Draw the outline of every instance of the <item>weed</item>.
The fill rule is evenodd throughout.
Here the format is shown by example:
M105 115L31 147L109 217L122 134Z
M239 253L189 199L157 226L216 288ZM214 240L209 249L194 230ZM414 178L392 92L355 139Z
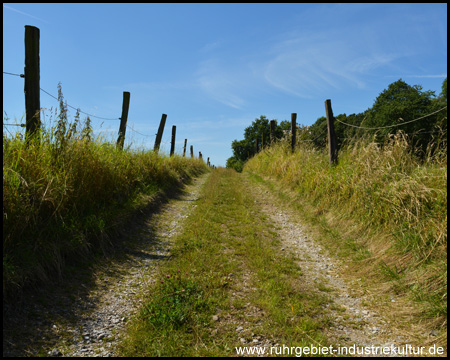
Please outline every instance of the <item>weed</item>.
M146 305L142 315L145 318L155 327L167 327L177 329L182 326L185 326L200 321L205 322L201 315L205 308L209 306L204 292L199 284L192 280L182 275L180 271L172 275L168 274L161 279L159 286L154 295L150 304Z

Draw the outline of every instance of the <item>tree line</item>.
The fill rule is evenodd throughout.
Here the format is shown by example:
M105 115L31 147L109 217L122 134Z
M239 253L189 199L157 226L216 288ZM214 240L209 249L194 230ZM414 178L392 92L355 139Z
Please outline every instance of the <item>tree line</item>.
M407 135L412 149L419 155L431 150L430 145L438 146L434 139L439 135L441 140L438 144L446 144L447 136L447 109L438 111L447 105L447 77L442 84L442 91L437 97L434 90L423 91L422 85L410 85L401 79L390 84L374 101L373 106L361 113L348 115L344 113L335 116L335 129L338 149L346 145L363 138L368 138L382 145L389 135L396 133L400 130ZM231 145L234 154L227 161L226 166L240 172L245 162L257 153L263 144L263 140L268 146L270 135L270 121L266 116L262 115L244 130L244 140L234 140ZM306 141L311 143L316 149L325 149L327 145L327 121L325 116L317 119L312 126L297 126L297 138L299 142ZM275 125L274 139L282 139L290 130L290 122L286 120L279 122L274 118ZM435 112L432 116L425 116ZM408 122L416 119L420 120Z

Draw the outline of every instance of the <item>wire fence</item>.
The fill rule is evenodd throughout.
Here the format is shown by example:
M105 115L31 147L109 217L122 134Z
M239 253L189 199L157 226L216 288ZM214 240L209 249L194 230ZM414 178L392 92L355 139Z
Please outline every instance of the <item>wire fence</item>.
M40 112L43 111L43 118L45 122L45 107L40 107L40 93L42 92L56 100L60 103L60 113L59 118L62 119L67 108L71 108L77 111L74 124L70 124L72 130L76 131L76 124L79 119L80 114L87 115L86 124L90 133L94 130L90 124L90 118L108 121L113 121L120 120L120 124L116 148L122 150L124 145L126 129L146 138L155 138L154 150L158 151L160 145L166 119L167 115L163 114L157 134L153 135L143 133L134 129L134 126L128 125L128 117L130 93L125 91L123 93L122 113L120 117L115 118L98 116L82 110L78 107L73 106L62 99L61 91L59 86L58 96L55 96L50 92L40 87L40 69L39 52L40 42L39 28L29 25L25 27L25 74L21 74L3 71L4 75L19 77L24 78L25 102L26 124L14 124L6 122L9 120L6 111L3 121L4 128L8 133L12 135L6 127L13 126L17 126L26 127L25 134L25 144L29 144L28 139L35 131L40 129ZM174 155L176 127L174 125L172 132L170 156ZM19 132L15 135L22 135Z
M334 120L344 125L349 126L355 128L367 130L376 130L396 127L415 122L431 116L436 114L448 108L445 106L438 110L421 117L417 118L413 120L402 122L402 123L379 127L368 127L360 126L352 124L349 124L338 119L334 117ZM312 139L299 139L298 142L314 142L317 140L322 138L327 135L327 129L319 134ZM421 131L410 133L403 133L406 135L416 135L437 133L441 133L445 130L437 130L435 131ZM336 139L341 140L354 140L354 138L342 137L336 137ZM389 137L389 134L384 135ZM402 118L399 119L403 120Z
M65 106L73 109L80 113L84 114L90 118L100 119L101 120L112 121L121 120L121 118L110 118L98 116L81 110L81 109L65 102ZM146 138L150 141L155 141L157 134L153 134L151 135L145 134L140 131L136 130L132 124L127 123L126 127L128 130ZM18 124L8 123L3 121L4 128L12 137L13 135L7 128L7 126L13 126L26 127L26 124ZM171 145L171 140L165 141L161 140L160 145L162 150L165 148L170 149ZM40 91L44 93L57 101L60 101L60 99L46 90L40 87ZM26 77L22 74L19 74L7 72L2 72L7 75L15 76L23 78ZM185 149L183 145L179 146L175 146L176 152L184 153Z
M395 124L379 127L372 127L374 128L369 127L359 126L351 124L346 123L335 118L336 121L345 125L356 128L370 130L376 130L400 126L420 120L428 117L440 112L448 107L446 106L436 111L416 119L404 122L399 124ZM404 120L401 117L400 120Z
M312 139L297 139L297 142L309 143L317 141L319 139L326 140L327 132L328 131L326 131L317 136L316 136ZM432 134L441 133L445 130L437 130L435 131L428 131L409 133L404 133L404 135L415 135L413 136L424 134ZM346 140L355 140L355 138L353 137L336 137L336 139L341 141ZM389 136L389 134L386 134L385 137Z
M397 127L415 122L431 116L448 108L445 106L440 109L431 113L418 118L400 123L377 127L369 127L347 123L334 117L335 121L349 127L366 130L378 130ZM107 121L114 121L121 120L121 118L108 118L95 115L86 112L77 107L71 105L66 102L65 105L75 110L79 113L86 115L90 118L94 118ZM326 136L327 130L326 130L317 135L312 139L298 139L299 142L314 142ZM131 131L147 138L156 138L156 134L152 135L144 134L142 132L135 130L133 126L127 123L126 127ZM408 133L405 135L415 135L435 133L438 133L442 131L424 131L422 132ZM40 90L57 101L61 100L44 89L40 88ZM3 126L16 126L25 127L25 124L15 124L3 122ZM3 71L4 74L25 78L24 74L17 74ZM337 137L338 140L352 140L352 138L347 138ZM162 141L161 144L167 145L171 145L171 142ZM402 120L404 119L400 118L398 119ZM10 134L9 130L7 130Z
M94 118L107 121L114 121L121 120L120 117L116 118L110 118L102 117L88 113L84 111L83 111L78 107L73 106L69 104L66 102L66 106L71 108L85 115L89 116L89 118ZM128 123L126 128L140 135L145 137L152 138L156 136L156 134L154 135L147 135L140 132L136 130L131 126ZM51 93L40 87L40 90L49 96L58 101L59 101L58 97L55 96L51 94ZM7 72L3 71L3 74L24 78L24 74L19 74ZM19 126L24 127L27 125L23 124L14 124L2 122L4 126Z
M24 74L18 74L6 72L3 71L4 74L12 75L14 76L18 76L23 78L25 77Z
M80 109L66 103L67 106L73 109L90 117L99 119L104 120L120 120L120 118L109 118L101 117L85 112ZM45 90L41 88L39 89L51 97L59 101L59 99Z

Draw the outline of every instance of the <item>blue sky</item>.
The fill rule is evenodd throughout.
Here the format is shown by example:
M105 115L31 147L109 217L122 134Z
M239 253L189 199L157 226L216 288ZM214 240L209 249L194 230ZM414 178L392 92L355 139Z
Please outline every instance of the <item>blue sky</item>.
M391 83L401 78L411 85L418 84L439 94L447 72L447 4L200 4L43 4L5 3L3 7L3 71L22 74L24 66L24 25L32 25L40 28L40 87L57 97L57 83L61 82L64 96L68 104L94 115L107 118L121 117L123 91L129 91L131 95L125 146L152 149L162 112L168 114L161 150L169 152L172 124L177 126L176 152L181 154L185 137L198 157L198 150L215 165L224 166L228 157L232 156L231 143L234 139L242 139L245 128L261 115L280 121L290 119L290 113L297 112L297 122L309 126L325 113L324 100L331 99L334 115L360 113L372 106L375 99ZM25 113L23 79L3 74L3 109L11 120L20 122ZM94 130L115 142L120 121L105 121L92 118ZM57 108L58 102L41 91L41 108ZM69 110L72 120L76 110ZM18 127L8 127L13 133Z

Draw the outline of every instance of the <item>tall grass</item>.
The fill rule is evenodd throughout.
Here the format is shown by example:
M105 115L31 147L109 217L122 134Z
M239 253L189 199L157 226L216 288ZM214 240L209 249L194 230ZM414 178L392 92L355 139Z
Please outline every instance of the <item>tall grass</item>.
M244 170L275 179L285 187L296 192L300 197L319 209L332 212L335 216L354 220L362 225L359 229L367 229L387 236L373 237L366 245L370 248L385 248L377 255L380 269L384 267L384 272L401 273L404 290L413 294L416 300L426 303L426 311L433 316L446 316L447 286L446 278L447 272L447 158L446 145L440 144L440 151L429 152L426 158L416 156L409 146L405 136L397 135L390 138L381 146L369 141L362 141L348 146L339 152L339 164L330 167L327 154L303 143L298 145L294 153L291 152L287 143L281 142L261 152L247 162ZM389 242L384 246L370 244L380 240Z
M3 286L4 294L20 288L26 283L46 279L50 273L60 273L66 258L89 254L94 249L110 245L108 238L123 216L133 211L143 194L151 195L179 184L188 178L207 171L204 161L176 156L170 157L150 151L128 149L124 151L117 151L114 143L106 141L99 137L93 138L89 123L81 131L78 118L70 125L64 115L53 129L42 130L40 143L31 140L27 147L21 135L3 138Z

